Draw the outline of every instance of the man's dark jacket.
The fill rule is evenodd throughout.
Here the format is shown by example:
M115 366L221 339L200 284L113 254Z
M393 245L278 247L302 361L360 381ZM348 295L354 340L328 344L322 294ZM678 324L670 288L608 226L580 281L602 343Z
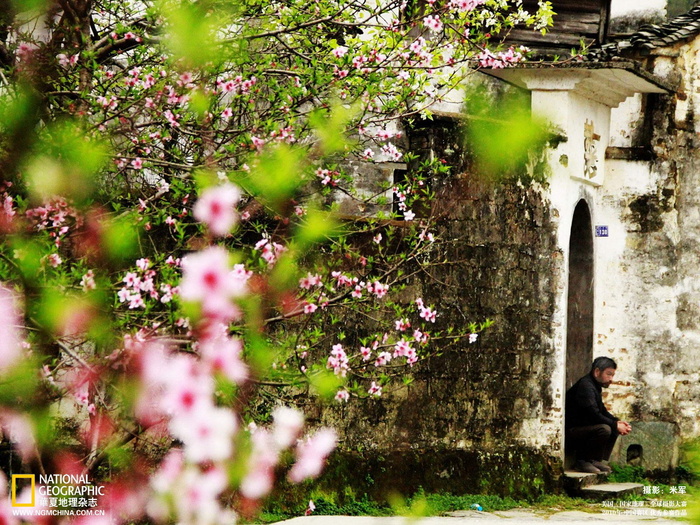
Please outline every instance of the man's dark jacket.
M574 427L579 427L595 425L603 423L609 425L614 429L618 418L609 413L603 404L602 399L602 385L596 381L592 373L583 377L568 390L566 395L565 414L565 427L567 430Z

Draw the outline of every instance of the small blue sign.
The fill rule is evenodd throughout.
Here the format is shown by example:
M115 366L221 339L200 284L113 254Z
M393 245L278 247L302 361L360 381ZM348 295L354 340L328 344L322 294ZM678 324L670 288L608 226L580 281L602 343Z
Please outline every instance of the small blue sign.
M595 236L598 237L607 237L609 236L609 232L608 227L607 225L597 225L595 228Z

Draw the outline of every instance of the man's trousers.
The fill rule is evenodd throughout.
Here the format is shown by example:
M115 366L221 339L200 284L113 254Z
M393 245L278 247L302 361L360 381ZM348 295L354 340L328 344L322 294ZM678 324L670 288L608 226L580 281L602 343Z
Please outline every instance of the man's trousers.
M616 424L612 427L606 424L599 424L590 426L576 427L572 427L566 432L567 446L570 450L575 450L577 459L587 461L593 460L598 461L609 460L612 450L619 435Z

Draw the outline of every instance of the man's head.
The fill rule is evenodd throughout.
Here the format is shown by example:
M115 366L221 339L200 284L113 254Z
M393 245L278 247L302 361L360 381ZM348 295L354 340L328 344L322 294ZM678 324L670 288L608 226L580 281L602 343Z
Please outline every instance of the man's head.
M591 370L591 373L596 381L603 387L607 388L611 384L615 374L617 366L613 359L606 357L598 357L593 362Z

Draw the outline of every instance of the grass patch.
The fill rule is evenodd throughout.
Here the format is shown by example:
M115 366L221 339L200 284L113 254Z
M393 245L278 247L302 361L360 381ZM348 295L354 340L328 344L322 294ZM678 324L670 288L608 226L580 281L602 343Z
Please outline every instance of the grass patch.
M414 509L424 507L424 516L435 516L450 512L470 509L474 505L480 506L482 510L488 512L502 510L507 510L523 506L525 503L505 496L505 498L493 495L458 495L442 493L426 494L419 492L407 500L407 505L408 509Z
M608 476L608 482L615 483L625 483L629 482L636 483L649 483L645 476L645 469L641 466L635 466L629 465L621 466L614 463L610 465L613 471Z

